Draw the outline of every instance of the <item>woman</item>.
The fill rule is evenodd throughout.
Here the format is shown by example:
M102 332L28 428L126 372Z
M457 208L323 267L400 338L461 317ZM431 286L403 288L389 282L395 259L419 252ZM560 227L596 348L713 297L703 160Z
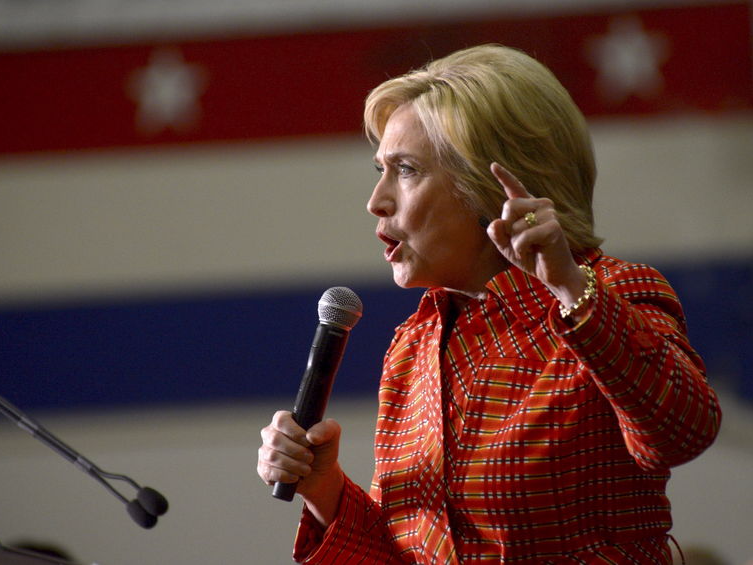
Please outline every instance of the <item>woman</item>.
M376 467L370 494L360 489L342 472L337 461L340 427L329 419L304 432L286 412L278 412L263 431L257 472L266 481L296 482L305 505L294 551L295 559L310 564L609 563L672 563L667 536L672 523L665 491L670 467L693 459L714 441L721 417L716 397L706 382L702 361L687 342L684 317L675 293L656 270L603 255L593 231L592 193L596 171L586 122L562 86L546 68L521 52L494 44L462 50L376 88L365 102L366 131L379 145L374 161L381 176L368 203L398 286L428 288L415 313L399 327L384 360L375 444Z

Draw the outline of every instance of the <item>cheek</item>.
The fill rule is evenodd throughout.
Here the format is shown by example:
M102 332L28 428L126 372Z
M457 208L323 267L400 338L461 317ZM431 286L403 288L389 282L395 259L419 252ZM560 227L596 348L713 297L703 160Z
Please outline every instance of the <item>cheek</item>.
M403 226L406 231L410 231L414 234L420 234L432 225L431 216L431 212L428 206L421 206L421 203L412 202L408 205L404 205L404 222Z

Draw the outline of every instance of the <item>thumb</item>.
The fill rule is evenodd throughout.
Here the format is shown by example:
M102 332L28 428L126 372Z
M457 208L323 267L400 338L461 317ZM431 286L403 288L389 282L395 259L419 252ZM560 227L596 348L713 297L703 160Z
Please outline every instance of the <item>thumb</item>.
M496 219L491 222L487 228L487 234L496 247L501 252L510 244L510 237L505 228L504 222L500 219Z
M339 424L336 420L330 418L322 421L312 426L306 433L306 438L313 446L318 446L339 438L341 432L341 428Z

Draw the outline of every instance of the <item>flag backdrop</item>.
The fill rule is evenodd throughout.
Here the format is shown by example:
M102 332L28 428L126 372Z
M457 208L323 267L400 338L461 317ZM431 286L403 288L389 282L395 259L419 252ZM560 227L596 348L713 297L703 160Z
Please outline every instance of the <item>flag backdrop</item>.
M477 20L404 25L399 22L389 27L267 35L178 40L72 48L60 47L41 51L21 49L0 54L2 124L0 150L5 153L35 152L177 143L244 141L296 136L358 133L364 94L385 79L461 48L485 42L499 42L529 51L553 70L588 117L604 117L750 110L753 100L749 3L737 2L589 14L506 15Z
M297 232L295 218L319 213L315 207L300 208L295 186L255 186L249 178L249 211L274 225L291 222L286 236L304 246L310 265L249 239L252 256L229 255L220 265L236 283L217 287L207 283L219 261L216 247L189 250L199 269L178 260L182 238L149 265L167 281L153 293L133 293L145 271L126 266L109 274L114 291L100 295L90 273L107 270L79 244L62 261L59 253L43 254L34 239L39 229L18 217L38 218L32 179L42 173L48 186L60 170L75 185L73 166L120 160L123 188L108 200L124 198L121 217L138 233L140 217L129 218L128 195L138 194L138 169L181 155L222 161L228 154L275 163L277 152L303 143L307 156L332 145L324 166L332 173L347 168L335 157L365 143L360 139L362 99L378 82L462 47L495 41L526 50L552 68L596 128L636 123L650 131L651 124L677 120L749 120L753 104L750 2L673 3L627 11L604 4L593 10L499 11L457 19L379 20L373 24L308 26L304 29L209 30L104 40L0 43L0 170L0 201L5 227L0 226L0 257L5 257L0 283L0 392L22 406L61 407L293 396L316 324L316 302L328 284L352 285L365 302L364 319L354 331L335 394L369 394L375 392L381 358L394 328L412 309L420 292L396 290L379 258L378 244L359 252L357 229L336 217L320 221L321 231L332 231L328 244L313 244L317 234ZM742 395L753 398L751 346L753 303L750 228L741 228L731 257L695 259L676 253L659 265L683 297L695 343L705 356L712 374L727 376ZM105 224L85 237L113 261L134 234L111 233ZM181 229L223 233L223 218L211 217L212 201L193 203L210 217ZM81 212L88 205L64 190L55 194L62 215L69 206L88 221L99 211ZM284 283L256 285L277 256ZM262 211L271 193L288 203L290 216ZM200 269L203 278L186 289L171 291L171 275L189 279ZM170 206L153 223L173 225ZM336 206L324 192L314 201L324 208ZM278 167L302 169L304 164L282 158ZM67 222L61 228L60 239L80 228ZM60 281L67 281L66 300L55 294ZM752 212L750 195L742 194L741 206ZM80 280L72 276L83 262ZM375 256L360 264L362 253Z

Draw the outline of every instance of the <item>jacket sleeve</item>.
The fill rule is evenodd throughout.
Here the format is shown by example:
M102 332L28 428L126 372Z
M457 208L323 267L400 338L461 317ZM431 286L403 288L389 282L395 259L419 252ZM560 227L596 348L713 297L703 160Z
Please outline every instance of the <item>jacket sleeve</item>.
M666 280L654 269L645 265L624 264L614 269L596 267L597 279L597 292L588 316L575 328L567 328L557 313L550 313L550 321L587 369L596 384L612 406L617 417L627 448L640 466L649 470L665 469L687 462L702 453L715 439L722 415L716 396L708 385L702 360L689 344L686 334L685 319L677 296Z
M336 516L333 522L325 529L319 525L313 517L305 508L299 525L294 548L293 558L296 562L306 565L400 565L405 563L395 555L388 532L382 521L380 505L347 477Z

